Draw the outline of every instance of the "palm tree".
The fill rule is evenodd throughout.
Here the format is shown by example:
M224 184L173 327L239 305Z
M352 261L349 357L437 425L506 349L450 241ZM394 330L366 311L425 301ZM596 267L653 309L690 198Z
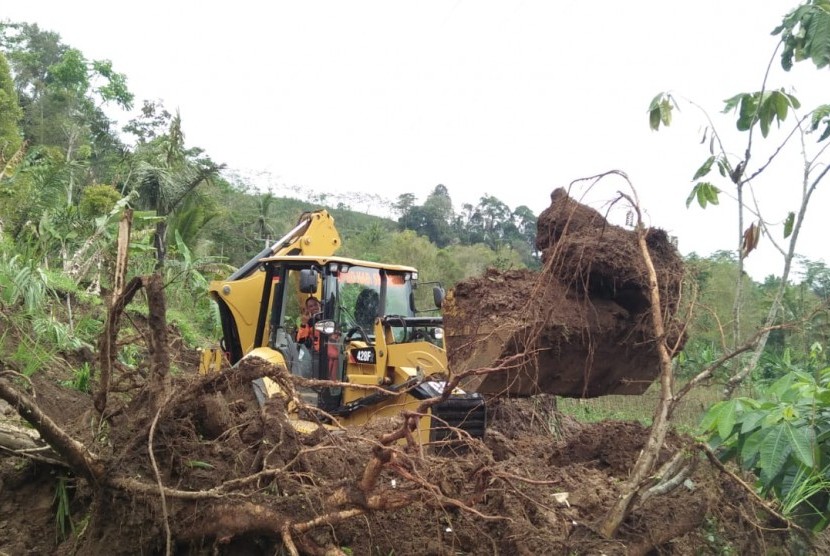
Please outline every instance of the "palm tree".
M168 133L145 143L139 144L134 154L134 165L130 179L131 186L139 192L141 203L147 208L155 211L160 218L156 225L153 242L156 253L156 269L163 267L166 256L167 236L169 217L180 208L183 201L200 185L217 176L224 166L215 163L207 157L202 157L201 149L185 149L180 115L178 113L171 121Z
M258 205L259 213L257 217L257 231L258 235L257 239L264 241L266 247L270 245L270 240L274 232L273 228L268 222L268 220L270 209L275 200L274 196L270 191L261 196L258 200Z

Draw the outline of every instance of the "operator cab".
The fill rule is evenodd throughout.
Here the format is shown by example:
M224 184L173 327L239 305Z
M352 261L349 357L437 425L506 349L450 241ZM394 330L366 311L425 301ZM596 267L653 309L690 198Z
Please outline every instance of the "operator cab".
M293 256L263 260L266 279L257 330L256 345L265 345L280 352L294 375L314 380L344 382L348 380L347 373L348 363L375 363L374 348L379 333L386 344L427 341L443 348L443 330L440 316L416 316L417 271L412 267L380 265L374 263L343 258L329 258L322 260L312 257ZM326 410L338 407L342 400L342 387L322 386L300 389L299 393L307 403ZM320 301L321 311L314 315L303 315L303 309L311 295ZM439 303L443 292L436 289L434 302ZM371 355L371 361L359 361Z

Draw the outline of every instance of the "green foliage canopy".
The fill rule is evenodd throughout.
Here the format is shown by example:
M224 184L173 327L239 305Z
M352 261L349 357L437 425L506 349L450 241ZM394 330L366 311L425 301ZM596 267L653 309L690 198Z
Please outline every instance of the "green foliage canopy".
M809 59L820 69L830 65L830 0L810 0L789 13L784 19L781 24L772 31L773 35L780 35L784 48L781 53L781 65L786 70L791 70L794 62Z
M4 55L0 51L0 174L7 162L18 150L22 143L21 131L18 125L23 115L22 110L19 105L8 63Z
M79 206L81 216L88 218L96 218L108 214L114 207L117 201L121 198L121 194L111 185L107 185L99 184L86 187L83 191Z

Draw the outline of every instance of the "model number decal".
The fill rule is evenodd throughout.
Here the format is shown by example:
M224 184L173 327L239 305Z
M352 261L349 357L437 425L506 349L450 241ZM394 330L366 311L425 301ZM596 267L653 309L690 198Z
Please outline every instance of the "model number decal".
M352 350L352 354L356 361L360 363L372 364L376 362L375 352L373 348L358 348Z

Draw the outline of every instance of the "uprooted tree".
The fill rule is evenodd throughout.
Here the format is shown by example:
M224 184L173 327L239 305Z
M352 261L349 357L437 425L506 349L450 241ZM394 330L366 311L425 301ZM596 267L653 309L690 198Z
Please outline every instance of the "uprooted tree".
M404 416L403 424L375 437L325 433L323 429L313 438L302 438L287 421L286 403L301 403L293 394L292 379L285 370L255 359L244 361L231 371L181 381L171 376L164 301L160 275L134 278L113 302L102 346L109 345L125 306L138 292L145 291L149 312L145 330L150 361L145 382L128 397L113 401L115 380L101 380L94 398L95 410L93 427L82 432L72 429L73 423L57 424L40 406L38 388L4 366L0 380L0 396L35 428L44 444L20 434L12 448L21 455L32 449L38 461L64 465L89 485L96 508L83 549L86 553L115 552L103 532L112 518L127 520L137 504L160 514L154 530L135 531L150 550L159 550L159 539L164 539L164 553L170 554L176 546L214 542L229 543L236 537L250 535L278 538L290 553L318 553L325 549L302 537L305 533L374 511L394 510L420 501L465 509L467 503L438 492L426 463L394 446L401 439L414 443L411 434L418 416L439 399L427 400L417 412ZM268 401L260 419L250 382L265 375L278 382L289 396ZM381 473L391 471L410 486L381 488L378 483ZM229 405L218 398L229 392L238 399ZM103 349L100 357L107 360L114 351ZM125 545L120 550L131 554L137 546ZM116 370L111 360L101 366ZM242 431L230 426L239 421Z
M679 484L675 477L686 475L689 469L680 451L655 481L653 472L668 431L670 412L679 399L674 397L671 357L684 345L683 325L677 317L683 279L682 261L664 231L643 226L635 190L631 187L631 193L619 193L619 200L628 203L638 216L633 231L609 224L600 213L571 199L564 188L551 193L551 206L538 217L537 247L543 254L544 269L539 275L517 272L502 277L495 273L457 285L448 313L447 328L462 330L466 333L450 340L450 361L461 368L476 367L488 358L498 362L501 373L474 374L466 383L488 392L510 391L527 395L542 391L576 398L609 394L642 394L659 375L662 393L647 444L615 504L597 527L604 536L612 538L631 510L635 498L647 486ZM502 290L513 292L509 297L485 286L487 280L500 282ZM501 339L501 350L488 349L493 333ZM627 179L623 173L616 171L586 179L597 181L611 174ZM477 350L477 342L486 347Z
M664 446L672 414L688 392L711 376L715 369L752 347L760 334L703 370L680 389L675 383L672 359L685 343L685 323L678 310L687 316L694 306L694 290L685 291L682 260L664 231L644 227L636 191L623 172L613 171L574 182L590 181L589 189L612 177L622 178L625 188L610 204L623 203L637 215L632 230L612 225L598 211L574 201L561 187L551 194L551 206L540 215L537 246L543 254L544 267L539 274L525 271L489 272L485 276L464 281L455 287L445 317L449 339L449 361L458 371L470 370L464 384L480 391L526 395L543 392L572 397L590 397L608 394L641 394L658 378L661 392L647 440L618 495L595 525L604 537L612 538L634 509L656 495L675 490L689 474L697 461L691 452L680 451L665 459Z

